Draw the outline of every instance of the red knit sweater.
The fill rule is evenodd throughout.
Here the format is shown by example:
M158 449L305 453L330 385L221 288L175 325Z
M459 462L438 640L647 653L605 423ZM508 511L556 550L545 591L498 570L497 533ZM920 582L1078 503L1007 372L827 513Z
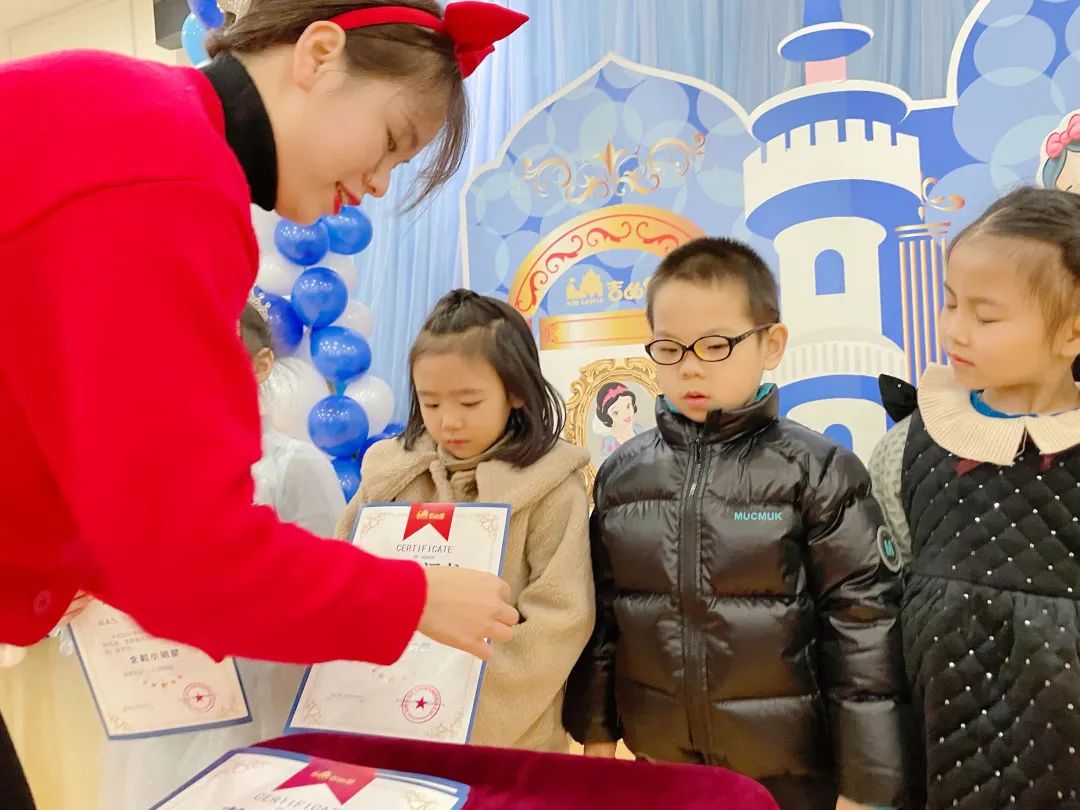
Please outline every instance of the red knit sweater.
M28 645L48 633L81 587L131 615L152 634L195 645L217 657L229 654L292 662L355 659L386 663L397 660L417 625L426 594L423 572L416 564L378 560L343 543L323 540L278 522L271 510L254 506L250 466L260 456L260 424L251 364L237 338L236 323L257 271L257 246L250 223L250 192L243 171L225 139L222 103L202 73L98 53L72 52L0 65L0 506L0 641Z

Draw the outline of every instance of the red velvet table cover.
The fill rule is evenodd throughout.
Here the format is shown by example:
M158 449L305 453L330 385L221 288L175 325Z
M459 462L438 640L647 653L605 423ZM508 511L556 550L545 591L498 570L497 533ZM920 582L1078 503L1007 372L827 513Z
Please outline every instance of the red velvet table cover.
M743 776L722 768L584 758L580 756L543 754L512 750L420 742L387 738L329 734L306 734L287 737L265 743L260 746L371 767L418 773L465 783L472 788L466 810L593 810L599 807L621 810L779 810L777 804L763 787Z

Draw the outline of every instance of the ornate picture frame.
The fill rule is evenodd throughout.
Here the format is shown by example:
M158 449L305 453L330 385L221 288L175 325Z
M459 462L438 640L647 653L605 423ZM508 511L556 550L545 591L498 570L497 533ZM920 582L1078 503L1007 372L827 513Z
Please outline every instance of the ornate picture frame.
M583 472L591 501L593 483L602 460L603 448L619 441L614 438L607 442L595 429L599 422L598 411L606 404L609 409L617 399L624 397L632 404L635 412L632 424L635 434L654 426L654 402L660 391L653 363L646 358L607 358L595 361L581 368L579 376L571 382L570 396L566 404L567 418L563 435L565 439L588 450L594 459ZM597 399L603 390L602 399Z

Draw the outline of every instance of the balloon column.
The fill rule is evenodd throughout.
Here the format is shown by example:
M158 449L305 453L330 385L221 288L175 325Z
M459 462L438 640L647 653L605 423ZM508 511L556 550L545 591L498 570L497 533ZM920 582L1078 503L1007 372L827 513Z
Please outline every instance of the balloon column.
M208 55L205 43L210 31L222 27L225 22L225 15L216 0L188 0L188 6L191 12L185 20L181 29L181 43L185 53L192 64L199 65L207 61Z
M372 238L372 223L358 208L350 207L305 227L252 207L253 218L262 256L256 286L268 304L270 326L279 361L270 379L269 416L276 428L296 438L310 440L331 457L347 500L352 498L360 484L360 463L364 453L375 442L401 433L401 426L390 424L394 407L393 393L387 383L368 372L373 357L368 341L374 326L373 315L365 305L350 298L358 276L352 257L367 248Z

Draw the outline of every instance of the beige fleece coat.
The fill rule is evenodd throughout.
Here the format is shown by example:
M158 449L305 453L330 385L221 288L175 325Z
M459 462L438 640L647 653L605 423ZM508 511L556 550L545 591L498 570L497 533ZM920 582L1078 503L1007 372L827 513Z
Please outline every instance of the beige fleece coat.
M482 745L566 753L569 741L561 721L565 682L593 630L595 609L588 531L588 501L581 470L590 462L587 452L562 441L542 459L525 469L482 456L464 463L439 452L430 438L425 435L410 452L398 440L376 443L364 456L361 488L347 508L335 535L350 539L360 504L384 502L465 502L506 503L512 507L502 575L512 588L512 602L522 616L510 642L496 647L484 675L471 742Z

